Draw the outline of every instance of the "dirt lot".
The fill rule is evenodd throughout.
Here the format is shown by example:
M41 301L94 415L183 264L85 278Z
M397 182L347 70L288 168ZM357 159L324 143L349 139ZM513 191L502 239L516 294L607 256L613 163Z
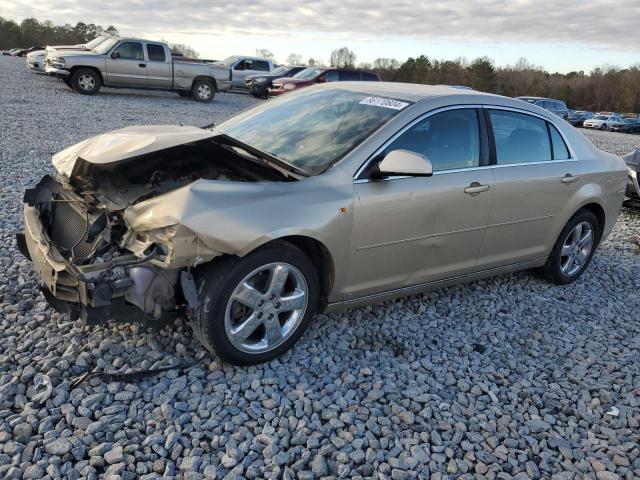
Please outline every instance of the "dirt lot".
M0 222L0 478L220 478L381 478L619 479L640 478L640 213L625 208L610 238L600 248L583 279L567 287L551 286L528 271L328 316L319 316L297 346L277 361L251 368L232 368L209 356L192 336L187 319L159 331L128 323L89 328L55 313L41 297L32 267L15 249L14 234L21 229L22 191L51 170L50 155L88 136L132 124L174 123L202 125L223 119L256 103L249 95L219 94L212 105L199 104L173 94L106 89L94 98L75 94L59 81L27 72L22 59L0 56L0 193L3 205ZM178 364L200 358L200 365L127 384L94 379L72 389L70 380L90 370L117 372ZM585 132L600 148L622 155L640 144L640 137L606 132ZM33 386L38 374L48 374L54 388L41 403Z

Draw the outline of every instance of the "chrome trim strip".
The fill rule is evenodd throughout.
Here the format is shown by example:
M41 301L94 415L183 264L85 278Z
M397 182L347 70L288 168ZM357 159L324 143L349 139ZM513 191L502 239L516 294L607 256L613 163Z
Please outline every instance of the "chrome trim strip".
M542 220L553 218L554 215L545 215L547 216L535 217L511 221L464 229L438 233L386 242L376 244L372 244L356 247L356 251L360 251L370 249L417 241L448 235L454 235L459 233L463 233L480 230L484 230L492 228L517 224Z

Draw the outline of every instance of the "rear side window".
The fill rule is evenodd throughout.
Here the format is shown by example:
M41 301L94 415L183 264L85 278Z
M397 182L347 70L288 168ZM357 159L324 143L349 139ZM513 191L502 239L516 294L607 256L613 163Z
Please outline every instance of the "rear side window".
M165 51L164 47L160 45L156 44L147 44L147 49L148 57L150 61L164 62L166 60Z
M365 81L379 81L379 79L376 75L371 73L363 72L362 75L362 80Z
M137 42L126 42L121 44L117 47L115 51L119 52L119 58L123 59L144 60L144 55L143 51L142 44Z
M548 124L549 128L549 132L551 137L553 149L553 158L556 160L562 160L569 159L570 155L567 147L562 137L556 128L552 124Z
M339 77L340 81L360 81L361 77L360 72L345 70L339 72Z
M435 114L423 120L402 134L387 148L386 152L399 149L409 150L421 154L430 160L434 171L444 171L448 170L475 167L479 166L480 156L480 137L477 114L474 109L458 109Z
M270 71L269 68L269 63L265 61L255 61L252 66L252 69L258 71Z
M551 146L545 120L525 114L507 111L490 110L489 113L494 134L496 153L496 161L498 165L528 163L552 160Z

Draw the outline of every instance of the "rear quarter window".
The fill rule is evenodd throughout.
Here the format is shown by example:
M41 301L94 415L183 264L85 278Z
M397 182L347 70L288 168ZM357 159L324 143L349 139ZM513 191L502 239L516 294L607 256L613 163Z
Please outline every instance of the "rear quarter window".
M550 134L553 148L553 156L554 160L564 160L570 158L570 154L566 144L564 140L556 128L552 124L548 124Z

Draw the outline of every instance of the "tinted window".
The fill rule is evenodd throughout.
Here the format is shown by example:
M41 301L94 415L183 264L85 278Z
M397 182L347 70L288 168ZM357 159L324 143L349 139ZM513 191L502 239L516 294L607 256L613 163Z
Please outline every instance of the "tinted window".
M377 81L379 80L377 76L375 74L363 72L362 75L362 80L365 81Z
M338 81L339 77L337 71L333 70L329 70L325 72L323 76L324 76L326 82Z
M569 159L570 155L567 147L563 139L557 130L553 125L549 124L549 131L551 136L553 148L553 155L555 160L560 160Z
M269 63L266 61L255 61L254 63L253 61L252 69L258 71L270 71L269 67Z
M164 47L162 45L152 44L147 44L147 51L149 60L152 61L164 62L166 60L165 51Z
M512 164L545 161L551 159L551 147L545 121L529 115L506 111L490 110L490 117L494 133L497 164Z
M438 171L479 166L480 150L480 139L477 115L476 111L471 109L462 109L443 112L429 117L420 122L397 138L386 150L386 152L398 149L410 150L425 156L431 161L434 171Z
M340 81L359 81L361 80L361 76L359 72L353 71L345 70L339 72L339 77Z
M121 44L117 47L115 51L119 52L119 58L123 59L144 60L144 56L143 51L142 44L137 42L126 42Z

